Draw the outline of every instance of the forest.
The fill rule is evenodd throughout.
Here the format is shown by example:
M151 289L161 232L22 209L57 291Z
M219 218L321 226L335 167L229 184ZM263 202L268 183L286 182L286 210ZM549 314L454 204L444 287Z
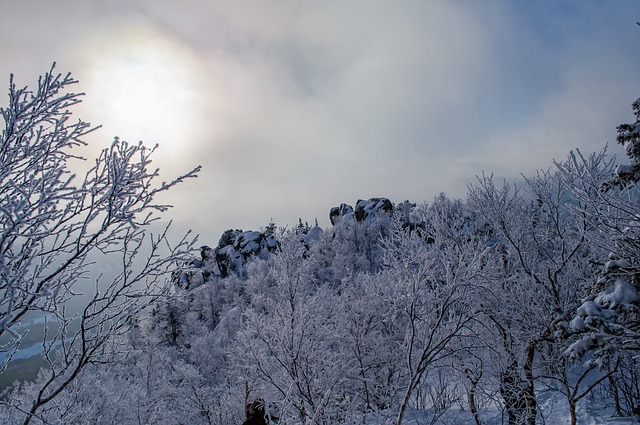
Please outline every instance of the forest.
M565 158L514 185L485 173L469 186L465 199L452 199L444 193L424 203L372 198L328 208L331 226L323 229L302 219L295 225L279 226L272 222L255 231L229 229L213 247L198 243L190 233L174 241L170 226L158 219L169 209L155 198L198 174L198 167L169 182L158 183L158 171L150 167L153 149L116 139L78 178L71 169L76 150L94 127L82 121L72 121L70 110L82 97L67 90L76 81L51 69L32 91L10 85L10 106L0 109L5 124L0 141L0 226L0 374L10 369L30 335L25 324L41 317L38 338L44 365L35 379L15 382L0 397L1 424L234 424L249 423L306 424L496 424L591 423L624 417L630 424L640 416L640 197L640 99L633 104L629 122L612 129L627 155L616 159L604 148L596 153L568 152ZM117 258L114 277L87 278L101 257ZM79 300L81 308L67 308L71 300Z

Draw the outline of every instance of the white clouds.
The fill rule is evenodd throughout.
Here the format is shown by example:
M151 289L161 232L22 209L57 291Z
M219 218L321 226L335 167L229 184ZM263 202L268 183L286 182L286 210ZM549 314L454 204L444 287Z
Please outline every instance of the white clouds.
M324 215L333 204L378 195L397 201L404 199L426 200L440 191L451 191L482 170L512 176L550 165L553 157L562 158L571 148L596 149L613 136L615 124L629 116L629 104L637 94L639 57L634 29L621 28L621 18L628 16L627 5L576 2L574 6L434 1L427 2L337 1L307 2L289 1L217 2L186 1L179 3L155 0L133 6L126 2L112 2L90 7L83 1L62 10L45 5L47 17L32 15L27 25L40 30L29 32L23 40L0 45L0 54L17 56L15 72L42 73L42 66L62 54L80 76L88 56L101 55L104 48L89 52L86 43L77 42L95 33L129 25L146 26L187 51L205 76L201 83L203 132L188 149L186 161L161 164L171 174L201 162L204 167L201 179L179 194L174 204L191 205L181 195L201 198L202 209L210 211L209 225L215 235L227 227L248 227L266 223L272 216L280 225ZM78 25L65 25L57 40L39 41L69 16ZM6 14L0 20L5 39L18 27ZM38 1L15 7L10 15L21 16ZM189 207L174 212L191 220ZM6 74L6 62L0 68Z
M341 189L355 197L359 191L375 191L369 185L380 185L395 178L396 168L418 155L424 156L423 163L438 161L434 154L442 147L440 133L447 133L438 121L463 107L473 87L489 74L491 53L479 17L456 9L447 3L401 8L385 3L323 3L306 10L297 10L292 21L286 13L271 12L280 25L264 25L261 20L240 19L235 39L228 44L240 46L237 52L224 51L208 56L214 67L227 75L212 79L225 81L224 88L217 92L220 112L238 111L235 122L224 120L230 129L228 136L238 147L236 153L250 163L252 153L263 151L266 145L270 154L267 166L276 166L282 173L289 169L291 185L304 181L305 190L326 193ZM238 16L246 16L235 12L222 20L229 25ZM300 178L300 171L320 177L311 181ZM246 148L249 139L254 139L254 149ZM308 164L307 157L317 158L317 163ZM328 174L325 169L339 168ZM306 164L303 170L295 164Z

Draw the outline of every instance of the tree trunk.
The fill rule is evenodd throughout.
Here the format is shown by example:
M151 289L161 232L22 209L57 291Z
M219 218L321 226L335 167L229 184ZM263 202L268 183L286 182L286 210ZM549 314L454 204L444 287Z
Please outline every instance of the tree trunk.
M564 370L562 376L562 382L564 389L564 393L567 399L568 404L569 408L570 418L570 425L576 425L577 423L576 412L576 408L577 400L575 400L575 393L570 386L567 375L566 370Z
M615 408L615 414L620 417L623 416L621 407L620 402L620 400L618 388L614 378L612 374L608 379L610 387L612 393L614 398Z
M504 370L500 373L500 392L504 403L504 407L507 413L509 425L517 425L522 422L523 415L526 408L526 404L524 398L524 392L519 372L520 368L517 362L515 360Z
M576 403L570 396L569 398L569 402L570 420L570 424L573 425L577 425L576 408Z
M535 392L533 373L533 364L535 352L535 342L533 341L527 345L525 353L526 353L525 362L523 366L523 370L526 387L524 389L526 404L526 416L527 418L526 423L529 425L536 425L537 408L537 404Z
M399 413L396 421L396 425L401 425L404 417L409 400L411 396L412 390L410 385L405 393L402 404L401 404Z
M478 380L470 380L471 384L468 395L468 402L471 413L474 419L476 425L481 425L481 423L475 397Z

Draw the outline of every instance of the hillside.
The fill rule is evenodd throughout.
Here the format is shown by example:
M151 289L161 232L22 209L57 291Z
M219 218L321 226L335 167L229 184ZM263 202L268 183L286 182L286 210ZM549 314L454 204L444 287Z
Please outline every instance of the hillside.
M172 291L133 325L131 331L110 341L109 368L89 363L68 388L61 392L41 418L64 418L65 423L178 423L239 424L248 417L256 423L305 424L404 424L635 423L640 405L639 366L629 334L620 331L637 313L638 291L628 278L635 260L608 252L599 227L579 206L582 194L565 182L574 170L564 168L526 180L526 188L497 184L487 177L471 188L465 201L452 199L443 194L421 205L407 201L395 203L385 198L372 198L330 208L331 227L324 229L301 221L293 227L278 228L273 222L259 230L225 230L216 246L203 245L193 257L178 264L171 275ZM17 386L1 406L3 423L16 423L29 403L47 374L42 372L36 382Z

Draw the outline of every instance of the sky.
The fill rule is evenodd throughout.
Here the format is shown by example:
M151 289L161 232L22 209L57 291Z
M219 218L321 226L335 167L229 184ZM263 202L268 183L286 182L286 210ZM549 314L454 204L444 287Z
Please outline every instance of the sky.
M174 219L178 229L191 228L205 244L214 245L226 228L258 229L273 220L278 226L294 226L299 219L327 227L330 207L372 197L387 197L393 202L427 202L442 191L453 197L464 197L467 185L482 172L509 179L551 167L576 147L586 154L608 145L611 152L622 154L615 144L615 125L634 120L630 105L640 93L640 2L631 0L603 1L426 1L328 0L324 1L80 0L0 0L0 84L7 86L11 72L19 85L36 85L38 75L47 72L55 60L57 72L69 72L80 81L74 90L85 92L83 103L73 110L77 117L103 127L88 137L93 157L116 136L128 141L159 145L155 160L164 181L202 164L200 178L185 183L167 196L174 207L165 217Z

